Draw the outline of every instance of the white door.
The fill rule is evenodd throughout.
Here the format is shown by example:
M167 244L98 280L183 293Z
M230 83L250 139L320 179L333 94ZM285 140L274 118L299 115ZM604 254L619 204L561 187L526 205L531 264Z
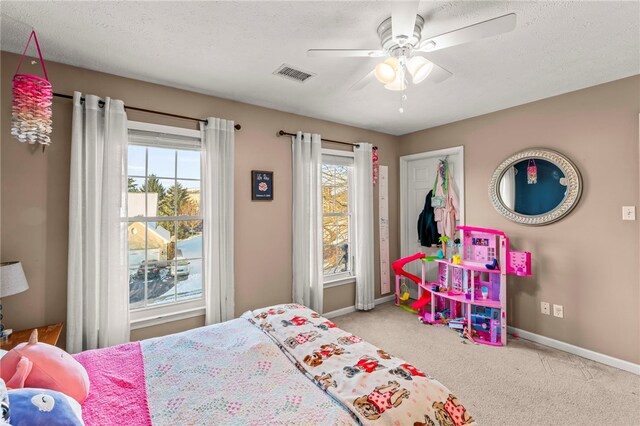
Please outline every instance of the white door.
M460 201L460 211L458 225L464 224L464 179L463 146L448 149L428 152L400 157L401 185L401 252L402 258L418 252L423 252L429 255L435 255L438 249L422 247L419 241L417 227L418 218L424 207L426 195L433 189L439 161L446 157L454 180L453 184ZM420 277L421 273L421 261L415 261L406 265L404 269ZM435 282L437 268L435 263L427 263L427 279ZM410 289L411 297L417 297L417 286L410 284L410 280L405 280Z

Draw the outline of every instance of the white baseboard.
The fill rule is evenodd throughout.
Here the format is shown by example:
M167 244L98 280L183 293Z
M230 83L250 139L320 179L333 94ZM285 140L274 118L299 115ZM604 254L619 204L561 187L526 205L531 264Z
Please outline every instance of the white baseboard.
M328 319L330 319L339 316L345 315L356 311L355 306L356 305L352 306L351 306L340 309L325 313L322 314L322 316Z
M508 331L510 334L517 333L519 337L527 340L547 346L576 355L588 359L638 375L640 375L640 365L613 357L587 349L547 337L524 330L509 326Z
M517 333L520 338L560 350L566 352L635 374L640 376L640 365L587 349L517 328L509 326L508 331L510 334ZM328 319L354 312L356 311L355 306L350 306L344 308L325 313L323 316ZM377 305L394 300L396 295L392 294L374 300L375 305Z
M356 311L355 306L350 306L344 308L325 313L322 316L328 319L354 312ZM374 300L375 305L377 305L391 301L395 299L395 293L390 295L386 296Z

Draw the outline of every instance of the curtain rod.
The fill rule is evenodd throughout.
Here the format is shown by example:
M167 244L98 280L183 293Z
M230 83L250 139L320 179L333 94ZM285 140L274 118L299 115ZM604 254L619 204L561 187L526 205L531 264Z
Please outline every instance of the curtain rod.
M135 107L125 105L124 108L131 110L143 112L160 115L188 120L202 122L206 124L207 120L180 115L153 110ZM53 96L68 99L73 99L73 96L69 95L61 94L57 93L53 93ZM235 124L234 127L237 130L241 130L241 124ZM100 101L101 106L104 105L104 101ZM84 96L80 99L84 100Z
M339 141L328 139L322 138L321 141L339 144L352 146L359 147L359 144ZM296 136L296 134L295 133L285 132L284 130L280 130L277 134L277 136L285 136L283 135L292 136ZM371 148L377 150L378 148L376 145Z

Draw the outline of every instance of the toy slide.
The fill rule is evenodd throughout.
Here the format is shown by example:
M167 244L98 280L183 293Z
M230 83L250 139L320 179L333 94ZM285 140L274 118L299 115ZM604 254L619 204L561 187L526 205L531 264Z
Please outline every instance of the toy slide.
M403 269L404 265L413 261L428 257L423 253L415 253L415 254L398 260L392 263L392 267L396 276L396 282L399 282L398 276L403 276L408 278L413 281L420 287L421 282L421 278L408 272ZM422 296L418 301L414 302L411 306L414 310L419 309L427 305L431 301L431 296L429 292L424 292ZM404 296L399 295L399 288L397 283L396 290L396 297L405 300Z

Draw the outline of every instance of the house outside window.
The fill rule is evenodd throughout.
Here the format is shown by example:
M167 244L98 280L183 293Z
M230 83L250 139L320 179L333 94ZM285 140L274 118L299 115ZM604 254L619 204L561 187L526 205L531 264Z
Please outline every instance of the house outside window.
M353 221L353 191L352 187L353 175L353 153L346 151L325 150L322 157L322 198L323 220L322 226L323 244L323 273L325 286L331 286L355 281L355 277L353 268L355 227Z
M203 216L201 210L201 139L198 131L139 123L129 129L128 162L128 197L127 232L129 267L129 297L132 325L146 326L149 319L163 317L168 321L178 314L184 318L204 313L203 240Z

